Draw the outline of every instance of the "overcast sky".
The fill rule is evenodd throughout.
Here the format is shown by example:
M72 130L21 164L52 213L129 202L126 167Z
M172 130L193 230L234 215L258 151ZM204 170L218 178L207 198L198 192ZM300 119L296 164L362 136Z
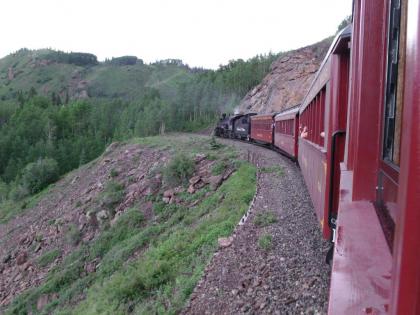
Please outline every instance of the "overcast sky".
M351 0L161 0L0 0L0 58L23 47L34 49L47 47L67 51L89 52L98 56L99 60L124 55L135 55L147 62L169 58L181 59L191 66L201 66L207 68L216 68L232 59L247 59L257 54L289 50L310 44L334 34L338 25L346 16L351 14Z

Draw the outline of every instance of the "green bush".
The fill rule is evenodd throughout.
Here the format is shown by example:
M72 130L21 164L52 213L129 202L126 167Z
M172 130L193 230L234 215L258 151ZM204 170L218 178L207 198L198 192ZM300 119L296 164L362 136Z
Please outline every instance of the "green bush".
M167 166L164 171L164 177L166 182L171 185L175 185L184 184L188 182L188 180L193 174L195 170L195 164L192 158L184 154L177 154L174 158Z
M23 171L20 181L20 185L24 189L26 189L29 194L33 194L38 192L50 184L56 181L59 177L59 170L57 162L53 159L45 158L32 163L27 164Z

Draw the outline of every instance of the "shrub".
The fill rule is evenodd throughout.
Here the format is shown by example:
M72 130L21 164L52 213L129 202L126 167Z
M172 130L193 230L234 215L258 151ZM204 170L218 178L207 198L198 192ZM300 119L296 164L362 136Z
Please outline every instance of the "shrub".
M31 194L30 193L26 188L21 185L17 185L13 186L9 194L9 197L14 201L19 201Z
M217 142L215 137L213 136L210 141L210 147L212 150L216 150L221 148L222 146L223 145Z
M100 197L100 205L108 210L113 211L115 207L116 206L121 202L124 196L124 186L116 181L112 180L107 184L107 185L104 191L100 194L99 199Z
M266 251L270 250L272 247L272 236L268 234L263 234L259 239L258 244L260 248Z
M81 234L79 230L75 224L70 224L68 227L67 231L65 236L67 243L75 246L76 245L80 242L81 238Z
M192 158L184 154L178 154L167 166L164 171L164 175L165 181L171 185L186 184L188 180L193 174L195 170L195 164Z
M277 218L275 214L272 212L263 212L257 214L254 220L254 223L256 226L263 227L267 226L273 223L277 222Z
M228 162L224 160L218 162L213 166L211 171L212 175L219 175L223 173L226 169L228 166Z
M110 176L113 178L117 177L119 174L119 173L116 169L112 169L110 172Z
M9 192L9 188L7 184L3 181L0 178L0 203L6 200L7 200Z
M59 172L58 163L54 159L44 158L32 163L27 164L23 171L20 181L22 187L27 190L29 194L33 194L38 192L50 184L56 181L59 177Z

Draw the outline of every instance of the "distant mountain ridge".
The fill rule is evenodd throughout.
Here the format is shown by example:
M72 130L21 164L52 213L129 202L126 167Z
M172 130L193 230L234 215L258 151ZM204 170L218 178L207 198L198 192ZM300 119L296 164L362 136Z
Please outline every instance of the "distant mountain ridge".
M269 72L260 83L247 93L236 109L236 112L249 112L266 113L277 112L294 106L300 104L308 90L313 79L332 42L332 38L328 38L315 44L282 54L277 60L273 62Z

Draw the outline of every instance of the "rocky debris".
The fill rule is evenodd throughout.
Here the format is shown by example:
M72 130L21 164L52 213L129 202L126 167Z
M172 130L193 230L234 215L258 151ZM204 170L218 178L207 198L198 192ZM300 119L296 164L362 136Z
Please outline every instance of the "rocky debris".
M31 208L27 209L18 217L0 226L0 307L6 306L18 295L29 288L41 285L49 271L56 266L78 247L93 241L101 232L105 222L114 225L125 211L138 203L139 210L144 214L145 220L153 220L155 216L152 203L146 201L148 196L164 190L163 196L169 204L185 202L179 196L187 190L183 187L163 188L162 176L158 171L170 158L170 152L166 150L147 148L134 144L125 145L113 142L107 149L97 163L90 163L71 173L60 180L52 187L48 195ZM189 192L195 192L210 184L211 172L214 161L208 160L204 154L197 154L194 158L196 165L196 171L191 178ZM106 188L110 180L118 181L124 188L124 194L120 203L115 207L115 211L109 211L100 204L101 194ZM42 255L60 248L60 257L44 267L40 267L37 262ZM81 276L97 271L100 261L86 263ZM217 181L219 187L235 170L230 169L225 171ZM44 307L47 300L51 301L55 297L51 295L40 301L40 308ZM201 200L195 200L185 206L196 206ZM118 175L110 178L111 170L117 170ZM213 192L207 192L202 198L208 197ZM78 241L68 241L74 239Z
M33 208L28 209L19 217L1 225L0 232L0 306L6 306L18 295L28 288L41 285L48 271L59 263L81 243L85 244L91 242L101 231L102 225L105 221L113 225L124 211L150 194L154 194L161 189L162 177L158 172L152 176L147 171L153 168L158 169L160 164L169 159L170 152L158 149L144 148L134 144L124 145L117 143L112 143L107 149L97 163L85 165L57 182L46 197L41 199ZM122 201L116 208L115 214L107 211L99 206L98 197L110 180L116 180L125 187ZM59 247L62 255L46 267L40 267L35 263L42 255ZM74 226L73 232L77 234L78 242L69 242L68 226ZM95 272L99 262L93 262L86 265L84 272L88 273ZM144 211L146 219L151 219L153 215L153 208L151 205L147 211L143 206L140 211ZM51 301L55 297L51 295L39 302L43 309L47 300ZM118 176L110 177L111 170L118 170ZM174 188L175 193L180 193L182 188ZM176 202L177 198L171 201Z
M330 268L325 264L325 257L329 244L323 240L309 196L298 168L293 162L272 151L240 142L233 143L227 140L223 140L242 149L244 155L250 150L256 158L252 160L261 167L278 165L285 169L284 176L272 176L268 173L260 173L257 178L258 193L248 216L243 225L239 225L231 237L219 239L219 250L214 255L181 314L326 314L327 308ZM264 227L257 227L254 223L256 214L266 208L276 212L279 219L277 223ZM266 251L258 246L260 237L266 234L272 235L272 248Z
M277 60L273 62L269 72L260 84L246 94L237 109L238 112L251 112L266 113L277 112L290 107L300 104L305 96L316 73L331 44L331 39L327 39L310 46L304 47L280 56Z

